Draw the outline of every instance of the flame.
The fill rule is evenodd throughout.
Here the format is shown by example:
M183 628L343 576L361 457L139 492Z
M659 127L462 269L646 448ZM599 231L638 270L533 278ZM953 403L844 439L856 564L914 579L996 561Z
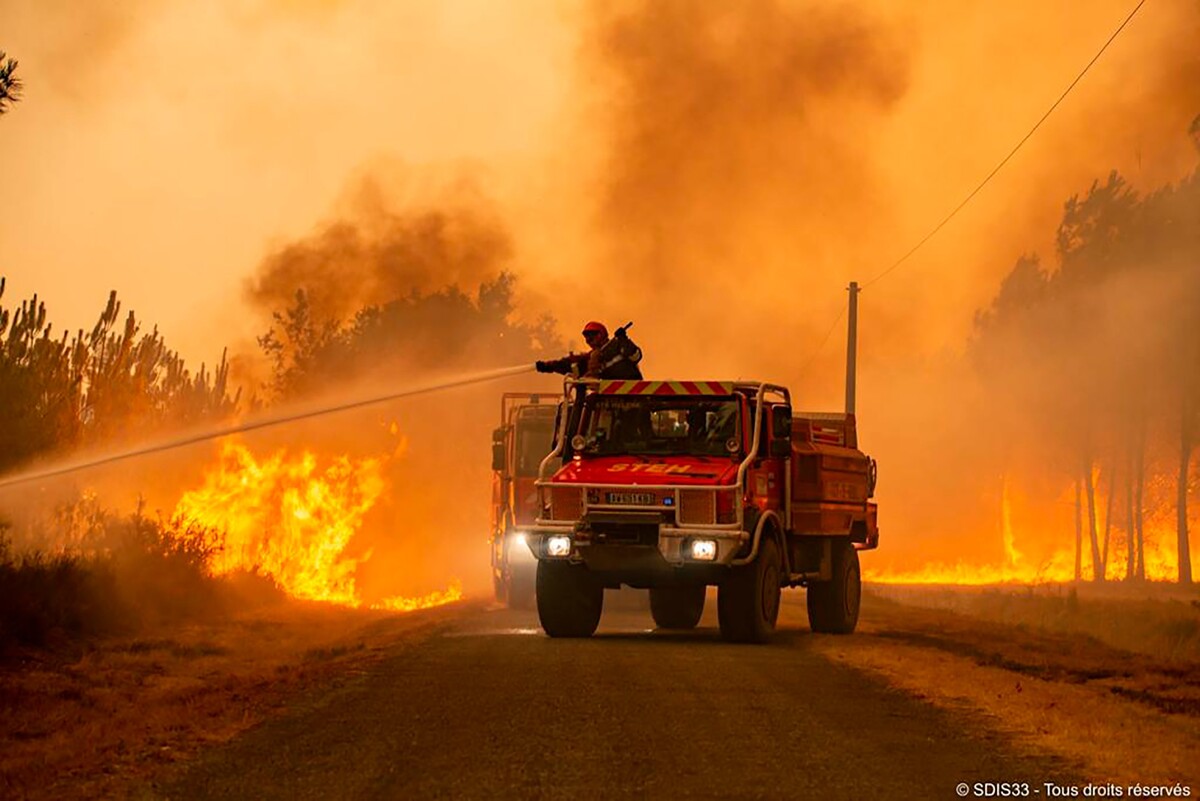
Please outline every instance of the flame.
M1074 549L1061 549L1036 562L1023 559L1013 563L994 564L959 561L954 563L932 563L913 570L871 570L864 567L864 580L884 584L940 584L974 586L998 584L1021 584L1066 583L1074 580ZM1166 543L1173 542L1174 531L1168 530L1153 532L1147 527L1144 558L1146 580L1173 582L1178 577L1175 550ZM1111 553L1104 573L1107 580L1125 580L1126 564L1122 551ZM1082 580L1093 580L1093 571L1086 541L1082 568Z
M1070 490L1057 500L1058 507L1070 506L1072 519L1070 531L1061 530L1061 524L1045 519L1014 525L1011 482L1004 476L1001 483L1001 505L998 531L1003 561L957 560L951 563L935 561L914 569L863 568L864 580L884 584L939 584L974 586L1004 584L1066 583L1074 580L1074 490ZM1177 581L1178 561L1173 517L1174 511L1167 503L1149 504L1145 513L1143 553L1145 579L1152 581ZM1122 523L1113 523L1104 579L1109 580L1126 580L1129 537ZM1083 511L1082 579L1090 581L1093 577L1086 507ZM1105 527L1104 509L1097 492L1097 536L1102 538ZM1045 543L1070 542L1067 546L1053 548L1047 552ZM1100 486L1098 469L1093 472L1094 486Z
M461 600L463 596L461 582L455 579L446 590L435 591L423 596L413 597L392 597L373 604L371 608L395 611L406 612L438 606Z
M1011 501L1009 490L1009 483L1006 476L1002 478L1001 523L1001 535L1006 558L1006 565L1011 569L1023 561L1023 554L1016 549L1012 526Z
M283 449L259 461L248 448L235 442L224 443L218 463L206 472L203 485L182 495L173 515L183 526L219 532L224 544L210 557L209 570L214 577L247 570L268 576L289 596L299 599L329 602L347 606L409 611L451 603L462 598L461 584L455 580L449 588L414 598L395 596L374 604L364 604L354 581L357 567L370 558L370 551L356 557L346 552L365 517L387 487L383 469L387 458L336 457L323 466L311 451L291 456Z

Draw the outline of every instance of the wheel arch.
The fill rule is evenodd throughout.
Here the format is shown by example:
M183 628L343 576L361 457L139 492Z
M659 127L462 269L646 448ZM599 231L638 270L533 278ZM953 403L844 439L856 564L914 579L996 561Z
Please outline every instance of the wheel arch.
M784 576L790 575L790 560L783 533L784 529L782 521L778 513L774 510L766 510L759 515L753 536L751 552L745 559L746 563L754 561L760 548L764 536L774 539L781 556Z

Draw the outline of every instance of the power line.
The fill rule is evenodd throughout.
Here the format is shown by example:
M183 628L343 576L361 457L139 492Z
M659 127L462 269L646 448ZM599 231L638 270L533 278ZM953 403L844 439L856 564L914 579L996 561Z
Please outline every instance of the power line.
M840 305L840 309L837 315L832 322L820 342L802 366L800 370L801 374L805 373L821 352L831 336L837 325L846 312L846 305Z
M968 204L1012 158L1057 108L1103 54L1143 6L1147 0L1140 0L1097 52L1049 108L1033 126L971 192L940 222L908 251L887 268L863 284L861 288L866 289L902 265L934 236Z

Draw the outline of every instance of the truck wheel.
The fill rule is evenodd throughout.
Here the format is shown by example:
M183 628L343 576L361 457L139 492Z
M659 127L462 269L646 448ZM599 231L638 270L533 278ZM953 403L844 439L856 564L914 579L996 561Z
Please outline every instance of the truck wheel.
M721 634L724 639L734 642L767 643L774 633L781 597L781 560L775 538L765 535L758 556L751 564L735 568L720 586L718 592L718 615Z
M649 591L651 614L657 626L664 629L694 629L700 621L704 609L706 586L701 584L652 588Z
M859 615L861 592L861 577L857 551L848 540L838 539L832 542L832 581L809 584L807 591L807 604L810 627L814 632L823 633L846 634L854 632Z
M565 562L540 561L537 566L536 583L536 599L539 618L543 630L551 637L590 637L598 626L603 604L603 588L583 565L575 565Z

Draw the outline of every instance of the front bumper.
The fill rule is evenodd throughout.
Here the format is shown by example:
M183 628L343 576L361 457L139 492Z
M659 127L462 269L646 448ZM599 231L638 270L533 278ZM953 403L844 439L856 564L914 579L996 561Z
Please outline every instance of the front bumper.
M728 528L682 527L665 524L658 525L656 541L648 543L645 539L635 542L600 538L592 532L580 529L577 523L549 524L541 522L529 531L527 542L530 550L537 559L544 560L582 562L593 568L608 571L619 571L625 565L632 569L677 568L689 565L706 566L730 566L752 537L749 532ZM710 540L716 544L715 558L707 560L692 559L689 545L695 540ZM565 536L571 539L570 553L564 557L548 556L546 546L548 538Z

